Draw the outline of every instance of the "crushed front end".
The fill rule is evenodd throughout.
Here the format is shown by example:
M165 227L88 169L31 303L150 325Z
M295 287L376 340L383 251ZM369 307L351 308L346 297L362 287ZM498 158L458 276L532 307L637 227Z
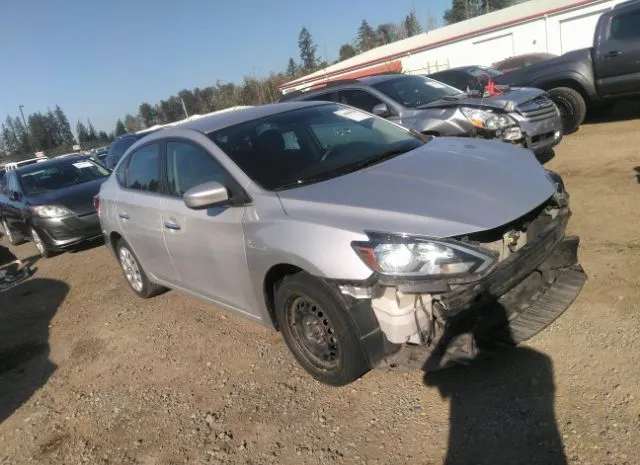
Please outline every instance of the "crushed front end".
M384 355L369 357L375 367L424 369L433 352L456 327L477 337L508 344L517 344L530 338L542 330L564 312L578 295L586 280L586 275L578 262L579 238L564 234L571 214L568 204L568 196L559 177L549 171L557 186L557 192L543 204L514 221L495 229L454 238L441 243L454 247L461 243L466 257L459 261L440 251L441 262L453 272L450 277L391 276L380 273L367 283L340 283L339 288L342 293L356 299L369 299L386 347ZM423 250L436 250L440 241L436 240ZM441 359L430 368L442 365ZM473 251L478 251L478 256L474 258Z
M460 113L474 126L473 137L501 141L532 150L535 154L544 154L560 143L563 137L561 115L553 101L547 95L543 94L519 104L506 98L501 108L497 106L493 107L487 104L479 104L472 106L461 106Z

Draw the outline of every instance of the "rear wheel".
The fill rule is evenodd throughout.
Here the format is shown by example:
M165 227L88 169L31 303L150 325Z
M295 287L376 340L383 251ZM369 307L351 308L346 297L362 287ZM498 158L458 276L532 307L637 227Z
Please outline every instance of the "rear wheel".
M586 102L582 95L577 91L573 89L565 87L558 87L548 91L549 94L561 113L564 134L570 134L576 131L583 122L586 116Z
M335 294L326 284L306 273L302 272L285 277L277 290L275 298L275 315L286 343L296 359L311 376L323 383L336 386L345 385L357 379L370 369L355 326L346 309Z
M16 246L14 245L19 245L23 243L24 241L13 232L10 228L6 220L3 217L2 222L2 226L5 234L10 244Z
M166 288L151 282L144 271L127 242L120 238L116 245L117 256L125 277L131 288L139 297L146 298L152 297L166 290Z

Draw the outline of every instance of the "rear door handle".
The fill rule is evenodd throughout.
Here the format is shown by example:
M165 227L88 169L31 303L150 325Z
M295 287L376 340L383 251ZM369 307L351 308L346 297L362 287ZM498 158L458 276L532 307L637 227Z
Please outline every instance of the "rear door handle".
M612 51L610 51L605 54L604 57L605 58L613 58L618 56L621 55L621 52L616 50Z
M172 230L180 230L181 228L181 226L179 224L171 222L165 222L164 224L165 228Z
M130 218L129 214L125 212L121 212L120 214L119 212L119 217L122 219L128 219Z

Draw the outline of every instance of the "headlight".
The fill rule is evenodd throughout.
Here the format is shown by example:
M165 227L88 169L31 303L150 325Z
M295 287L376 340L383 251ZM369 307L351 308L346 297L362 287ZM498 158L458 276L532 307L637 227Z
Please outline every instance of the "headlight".
M505 114L498 114L488 110L483 110L470 107L461 107L461 111L468 120L475 126L479 128L491 130L493 131L505 128L514 124L515 124L515 121Z
M496 256L489 251L469 247L453 241L445 240L430 240L419 238L400 236L392 236L381 234L369 234L371 240L366 242L356 242L352 243L353 248L363 261L373 270L385 275L398 276L433 277L476 273L480 273L490 268L496 261Z
M41 206L32 206L31 209L33 213L40 217L45 218L59 218L63 217L72 216L73 212L66 208L61 206L49 205L43 205Z

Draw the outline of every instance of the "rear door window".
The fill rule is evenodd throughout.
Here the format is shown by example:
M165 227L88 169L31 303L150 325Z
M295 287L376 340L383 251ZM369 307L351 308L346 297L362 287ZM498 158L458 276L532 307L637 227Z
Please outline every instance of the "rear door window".
M619 40L623 40L640 38L640 12L632 12L630 13L622 14L613 18L611 28L611 38Z
M159 192L160 188L160 170L159 168L160 144L150 144L135 151L131 156L127 168L126 187L130 189L147 192Z
M338 94L339 98L339 102L355 107L368 112L372 112L373 108L377 105L383 103L379 98L368 92L357 89L340 90Z

